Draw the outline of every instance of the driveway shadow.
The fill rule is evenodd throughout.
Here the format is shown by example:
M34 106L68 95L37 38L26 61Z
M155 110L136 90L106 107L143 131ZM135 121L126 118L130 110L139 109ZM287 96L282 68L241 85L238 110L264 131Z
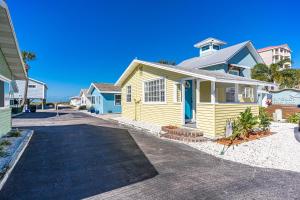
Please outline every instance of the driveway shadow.
M300 143L300 130L299 132L298 127L295 127L294 130L294 136L296 140Z
M19 115L13 118L20 119L38 119L38 118L42 119L49 118L57 116L57 112L37 112L33 113L24 113L21 115ZM64 115L69 114L67 113L59 112L59 116Z
M96 126L84 124L75 125L43 127L31 127L35 132L27 148L1 191L0 199L62 199L80 199L92 196L151 178L159 174L147 158L127 130L122 129Z

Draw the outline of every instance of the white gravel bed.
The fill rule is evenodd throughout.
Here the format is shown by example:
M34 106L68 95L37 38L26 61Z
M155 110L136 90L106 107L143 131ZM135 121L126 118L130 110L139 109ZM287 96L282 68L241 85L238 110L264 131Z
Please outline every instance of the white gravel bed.
M6 140L10 142L11 144L6 146L2 146L4 147L3 150L6 154L5 156L1 157L0 158L0 173L4 173L11 164L13 164L12 161L17 157L19 152L21 151L23 146L32 134L32 131L27 130L23 130L22 132L21 130L21 136L17 137L10 137L2 136L4 137L0 138L0 142L4 140Z
M256 140L255 140L235 146L232 146L228 149L226 151L224 155L220 155L224 147L224 146L211 141L204 142L198 143L186 143L189 145L197 149L220 158L253 166L278 169L295 171L300 173L300 133L297 129L297 125L288 123L272 123L271 128L271 132L274 132L275 134Z

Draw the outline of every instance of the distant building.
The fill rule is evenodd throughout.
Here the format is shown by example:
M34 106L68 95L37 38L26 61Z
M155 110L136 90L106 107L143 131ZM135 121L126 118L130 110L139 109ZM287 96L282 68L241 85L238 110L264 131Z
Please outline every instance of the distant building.
M71 97L70 100L70 105L76 107L80 107L81 103L81 97L77 96L73 96L75 97Z
M80 93L79 97L80 95L81 101L81 106L86 106L86 107L88 110L91 106L91 100L88 94L88 89L81 89Z
M44 108L44 104L46 103L47 96L47 92L48 88L46 84L46 83L30 78L29 79L28 85L27 100L28 98L30 102L37 100L42 102L42 109ZM11 105L20 105L24 98L24 93L26 81L24 80L18 80L17 79L16 84L18 88L18 92L14 93L11 98Z
M264 60L265 64L270 65L276 63L280 61L289 58L291 61L291 50L287 44L282 44L284 45L272 46L271 46L260 49L257 50L259 54L262 58ZM289 62L287 63L286 63L280 68L285 69L291 68L291 63Z
M91 99L91 106L89 110L98 114L117 113L121 113L121 88L112 84L104 83L91 83L91 85L87 92Z

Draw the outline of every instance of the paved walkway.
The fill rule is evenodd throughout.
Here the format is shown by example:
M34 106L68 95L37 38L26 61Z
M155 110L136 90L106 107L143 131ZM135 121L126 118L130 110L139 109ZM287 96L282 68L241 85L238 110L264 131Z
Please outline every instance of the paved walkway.
M127 131L115 124L77 112L60 111L64 113L58 118L55 113L47 112L43 113L27 114L14 119L14 125L20 127L31 127L36 131L29 145L0 193L0 199L79 199L83 198L100 199L222 199L295 199L300 198L300 174L286 171L256 168L216 158L182 144L164 140L132 130Z

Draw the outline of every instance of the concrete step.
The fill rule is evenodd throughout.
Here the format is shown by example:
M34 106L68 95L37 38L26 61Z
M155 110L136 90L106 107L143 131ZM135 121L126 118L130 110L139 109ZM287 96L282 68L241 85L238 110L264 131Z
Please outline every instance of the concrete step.
M195 138L195 137L199 137L203 136L203 133L200 131L196 129L185 128L181 128L169 126L163 126L162 129L162 131L166 132L168 134L180 136Z
M201 136L193 137L189 137L180 135L176 135L167 133L166 134L162 134L161 137L162 137L175 140L186 142L200 142L205 141L205 138Z

